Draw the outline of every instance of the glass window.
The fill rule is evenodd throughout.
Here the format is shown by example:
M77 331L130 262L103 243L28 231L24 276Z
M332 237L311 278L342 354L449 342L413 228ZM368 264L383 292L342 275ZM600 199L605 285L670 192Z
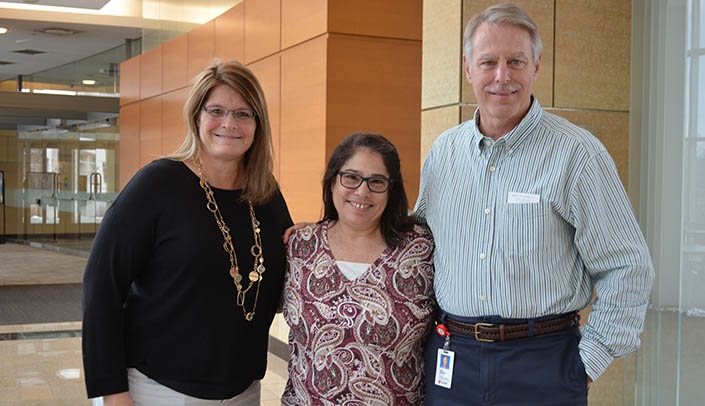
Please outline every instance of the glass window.
M645 55L642 66L644 79L642 106L644 119L638 132L632 133L642 141L642 157L640 214L656 271L656 278L642 341L643 359L638 393L640 400L634 404L683 405L702 404L702 383L705 379L705 354L702 350L705 329L705 247L705 97L705 0L645 0L644 42ZM640 105L636 101L632 109L638 113Z

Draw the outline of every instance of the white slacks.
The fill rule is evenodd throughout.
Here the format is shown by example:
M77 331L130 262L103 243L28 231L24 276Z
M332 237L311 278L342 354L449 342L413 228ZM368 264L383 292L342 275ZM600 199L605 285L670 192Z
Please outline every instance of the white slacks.
M175 391L151 379L134 368L129 368L128 373L129 393L135 406L151 406L155 405L174 406L260 406L260 380L255 381L243 392L233 398L221 400L211 400L195 398ZM95 398L93 401L93 406L103 406L103 398Z

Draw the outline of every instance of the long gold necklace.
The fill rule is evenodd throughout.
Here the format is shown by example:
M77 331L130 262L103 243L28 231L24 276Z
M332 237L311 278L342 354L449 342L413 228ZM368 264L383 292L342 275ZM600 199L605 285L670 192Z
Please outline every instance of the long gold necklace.
M237 257L234 252L234 247L229 228L225 222L216 201L212 190L206 181L200 161L197 158L196 162L200 185L206 194L207 202L206 208L213 213L216 223L222 234L224 241L223 248L228 255L231 266L229 272L234 281L237 291L237 297L236 302L237 306L242 308L244 317L248 321L252 321L254 318L259 295L260 286L265 270L260 231L260 224L255 215L254 209L251 201L248 200L249 210L253 230L254 240L254 245L251 246L250 252L254 259L253 270L248 274L249 282L247 288L243 289L241 282L243 278L239 271ZM252 310L248 312L246 308L245 300L247 292L252 288L255 283L257 284L254 304Z

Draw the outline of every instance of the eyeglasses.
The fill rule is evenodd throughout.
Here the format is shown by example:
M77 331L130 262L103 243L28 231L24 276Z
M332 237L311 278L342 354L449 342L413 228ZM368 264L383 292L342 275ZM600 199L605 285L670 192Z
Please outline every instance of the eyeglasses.
M257 115L254 111L247 109L240 109L230 110L217 106L202 106L201 109L207 113L212 117L216 119L225 120L229 113L232 113L233 118L238 122L244 123L248 123L254 120Z
M341 171L338 173L341 186L350 189L356 189L360 187L363 181L366 182L369 190L376 193L382 193L387 191L392 181L393 180L383 176L379 176L364 177L352 172Z

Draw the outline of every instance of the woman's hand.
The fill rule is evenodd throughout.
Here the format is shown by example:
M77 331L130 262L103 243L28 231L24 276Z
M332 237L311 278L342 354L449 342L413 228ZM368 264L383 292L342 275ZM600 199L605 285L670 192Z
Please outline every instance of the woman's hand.
M120 393L103 396L103 406L133 406L133 402L128 392L124 392Z
M297 223L285 230L285 232L283 236L283 243L286 245L288 242L290 236L293 232L306 226L311 224L313 223L305 222L301 222Z

